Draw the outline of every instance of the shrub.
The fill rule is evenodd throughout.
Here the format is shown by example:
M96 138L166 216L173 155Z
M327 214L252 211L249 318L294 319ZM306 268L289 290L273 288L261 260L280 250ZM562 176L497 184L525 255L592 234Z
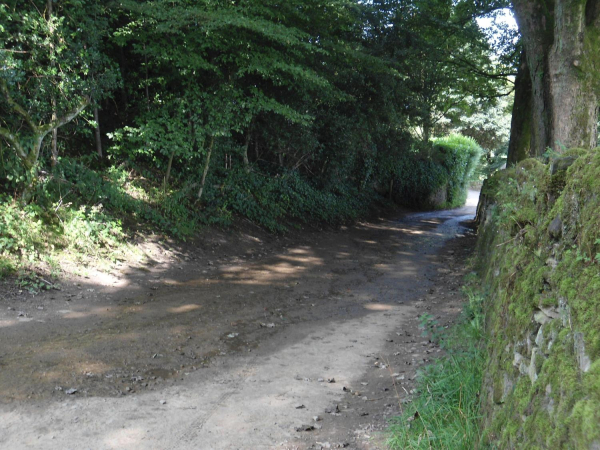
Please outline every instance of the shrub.
M412 207L427 208L450 208L462 206L466 199L468 185L471 181L482 150L472 138L459 135L452 135L447 137L434 140L429 151L424 151L404 154L395 162L395 197L398 202Z
M41 215L41 208L36 205L28 205L23 207L9 197L0 197L0 235L0 254L5 261L2 265L6 270L12 265L6 260L11 255L17 255L26 260L32 260L36 258L39 250L43 243L44 227Z
M301 176L296 170L271 177L255 172L240 169L230 171L223 185L207 193L206 200L210 208L205 212L209 221L220 223L229 221L234 214L244 217L272 232L285 232L292 223L299 222L304 224L337 226L356 219L366 214L375 194L371 192L360 192L349 185L339 186L337 192L318 189Z
M455 134L446 137L437 139L433 141L433 158L438 161L446 169L447 175L447 207L453 207L462 206L466 199L468 185L473 180L473 176L480 157L483 152L481 148L473 138Z

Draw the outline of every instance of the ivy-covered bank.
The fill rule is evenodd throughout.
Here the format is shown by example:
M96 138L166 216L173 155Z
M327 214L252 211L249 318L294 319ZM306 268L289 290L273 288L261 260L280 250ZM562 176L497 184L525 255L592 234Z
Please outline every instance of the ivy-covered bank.
M518 163L516 167L497 173L484 184L478 216L479 223L478 260L488 297L487 330L489 337L488 359L483 391L484 439L493 448L557 448L600 449L600 148L591 151L572 149L547 164L531 159Z

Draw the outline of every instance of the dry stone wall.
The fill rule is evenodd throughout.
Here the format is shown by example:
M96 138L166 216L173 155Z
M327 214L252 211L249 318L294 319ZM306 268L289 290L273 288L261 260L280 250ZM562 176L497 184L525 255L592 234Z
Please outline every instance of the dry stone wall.
M478 264L487 298L488 360L483 392L485 437L488 443L497 448L600 449L600 149L590 150L574 149L546 164L532 159L521 162L516 167L497 173L484 184L479 212Z

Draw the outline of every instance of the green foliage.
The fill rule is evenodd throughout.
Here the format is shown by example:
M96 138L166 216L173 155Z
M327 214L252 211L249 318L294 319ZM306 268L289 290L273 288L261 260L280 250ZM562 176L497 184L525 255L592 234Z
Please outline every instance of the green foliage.
M0 160L0 192L41 208L34 213L47 234L75 252L98 254L117 247L135 230L158 230L183 239L196 232L201 224L227 224L241 216L273 232L283 232L299 224L337 226L360 217L392 187L397 201L419 207L459 205L468 169L468 143L451 141L434 147L424 138L445 115L453 115L501 89L498 77L484 77L480 73L491 68L491 49L474 18L488 6L469 7L445 2L363 2L336 0L325 3L303 0L278 1L131 1L102 3L85 0L58 2L13 0L0 5ZM29 242L24 229L7 231L10 240ZM57 131L57 156L46 136ZM435 194L444 189L444 200L436 203Z
M485 356L481 344L484 319L482 309L483 297L471 290L466 290L469 302L464 311L464 320L449 331L440 329L428 314L421 318L422 326L436 339L441 339L449 355L438 359L418 373L417 392L412 402L406 404L403 414L392 421L388 443L391 449L470 449L478 447L480 437L479 422L480 394Z
M397 196L402 203L412 206L431 208L448 208L462 206L466 198L468 186L473 179L474 171L482 151L478 144L471 138L458 135L452 135L447 137L434 140L432 149L427 148L419 154L408 154L398 158L395 164L395 183ZM429 153L430 157L423 157L422 153Z
M77 249L87 254L94 254L97 248L105 248L116 247L124 236L122 230L120 221L115 220L103 213L101 206L94 206L90 208L82 206L78 209L66 209L62 215L62 219L64 236L73 248Z
M474 172L482 152L481 147L477 144L473 138L462 136L457 134L433 140L434 148L433 159L439 161L446 170L448 174L446 181L447 185L447 204L453 207L462 206L466 199L467 189L469 184L473 179Z
M270 177L254 172L247 172L243 170L229 172L222 189L207 192L207 200L210 210L208 211L209 221L223 222L229 220L235 215L242 216L273 232L285 232L292 223L302 223L313 226L325 225L336 226L358 219L366 214L373 199L373 193L360 193L355 189L340 190L336 192L326 191L317 189L300 176L298 172L289 172L282 175Z
M74 4L57 3L53 11L46 9L47 2L12 2L0 6L0 64L3 70L0 74L0 136L7 144L27 173L22 187L26 192L35 186L41 149L45 135L75 119L88 104L107 97L111 89L117 86L117 76L110 58L103 51L103 39L107 34L106 8L94 2L81 1Z
M69 220L99 223L92 226L97 243L110 246L112 237L119 237L122 221L129 229L143 227L153 227L180 238L188 236L197 228L197 219L192 209L192 202L184 190L163 192L158 186L158 180L154 180L154 187L149 183L144 184L144 178L136 174L135 168L129 168L125 165L118 167L111 167L103 174L93 170L76 160L64 158L56 174L44 187L50 202L64 204L71 201L69 208L62 207L57 210L69 215ZM103 230L102 222L108 227Z
M48 290L52 288L52 284L45 280L39 277L34 273L32 273L23 271L19 273L16 284L19 288L28 290L32 294L36 294L43 290Z
M25 261L34 261L38 256L44 241L44 234L45 228L41 216L42 209L36 205L28 205L23 208L13 200L7 197L0 197L0 216L2 219L0 222L0 255L5 258L10 254L17 254ZM7 268L11 266L7 264Z
M423 337L428 337L433 342L440 342L441 339L445 332L443 328L435 318L431 314L425 313L419 317L420 323L419 328L423 330Z

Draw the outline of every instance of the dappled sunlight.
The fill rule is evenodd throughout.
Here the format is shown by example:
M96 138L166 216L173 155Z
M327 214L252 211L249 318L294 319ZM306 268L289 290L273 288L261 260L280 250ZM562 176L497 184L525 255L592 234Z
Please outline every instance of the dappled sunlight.
M124 278L122 279L116 279L111 282L110 283L111 287L122 288L128 288L139 289L139 286L129 286L132 284L128 279Z
M72 365L72 372L91 378L97 376L101 376L107 373L115 367L113 367L98 361L83 361L73 364ZM64 381L64 368L62 371L60 367L53 370L44 370L36 374L37 377L52 383L60 383Z
M279 265L269 267L270 270L276 273L283 274L291 274L296 272L298 268L296 266L292 266L292 265L288 263L284 263L277 264Z
M62 313L62 317L66 319L80 319L88 317L92 315L92 313L90 312L84 312L72 311L68 310L70 311L60 311L58 312Z
M147 434L143 429L138 427L139 428L126 428L113 431L108 434L104 439L104 444L107 448L116 449L139 448L138 447L144 439Z
M291 279L300 277L307 271L323 266L325 262L323 258L314 256L314 250L296 249L290 249L288 254L276 256L276 261L272 263L254 264L250 263L248 267L237 265L220 267L219 272L186 281L181 281L170 278L162 280L164 284L172 286L189 287L204 287L218 285L225 281L233 285L247 284L255 286L260 285L268 286L278 283L289 283ZM345 252L342 257L346 258L351 255ZM216 274L220 278L213 278Z
M395 309L393 305L384 304L380 303L370 303L365 305L364 304L364 308L371 311L387 311Z
M356 241L364 244L374 245L378 245L379 244L375 241L371 240L361 240L357 239Z
M23 310L27 317L15 317L21 312L18 306L0 321L3 333L16 335L11 356L4 357L3 374L19 382L2 383L2 396L9 399L46 398L58 395L54 390L55 386L75 388L87 396L126 395L159 386L166 379L183 377L182 372L192 372L209 364L212 359L254 347L263 335L299 321L330 317L342 310L344 314L377 315L395 311L393 285L398 282L419 284L423 277L420 259L444 237L454 236L455 230L443 228L435 217L423 216L412 222L389 222L359 225L347 237L333 232L318 241L311 236L311 245L280 246L275 254L270 249L254 249L249 257L231 251L217 256L212 248L184 254L187 259L174 259L148 272L141 272L135 268L103 277L80 278L63 293L50 293L58 298L40 307L35 303ZM117 448L135 447L139 436L135 430L122 430L107 438ZM259 407L288 407L284 400L274 395L261 400L269 403ZM387 284L379 294L373 291L377 277L385 277ZM23 323L21 319L34 320L27 328L14 326ZM364 283L369 283L366 292L356 288Z
M364 225L363 228L366 230L377 230L390 232L395 233L400 233L410 235L419 235L428 234L432 232L429 230L423 230L402 226L407 224L401 223L391 223L387 226L375 224ZM441 221L427 220L420 220L419 223L426 223L434 225L439 225ZM372 241L368 242L371 243Z
M194 311L202 308L202 306L197 304L187 304L176 307L173 307L168 309L169 312L177 314L185 313Z
M312 253L312 251L308 249L296 248L294 249L292 249L288 250L289 253L294 254L300 254L302 255Z
M69 309L55 311L60 314L61 318L68 319L81 319L88 318L93 316L112 317L116 316L117 312L113 306L113 308L99 307L94 308L83 311L80 311Z
M350 253L346 252L337 252L336 257L336 258L341 259L346 258L350 258L353 256Z
M236 266L229 266L221 268L219 269L223 272L228 273L230 272L233 273L242 271L247 269L242 266L238 265L234 265Z
M323 259L315 256L295 257L287 255L282 255L277 258L284 261L299 263L304 263L308 265L323 265ZM268 265L265 267L269 267Z

